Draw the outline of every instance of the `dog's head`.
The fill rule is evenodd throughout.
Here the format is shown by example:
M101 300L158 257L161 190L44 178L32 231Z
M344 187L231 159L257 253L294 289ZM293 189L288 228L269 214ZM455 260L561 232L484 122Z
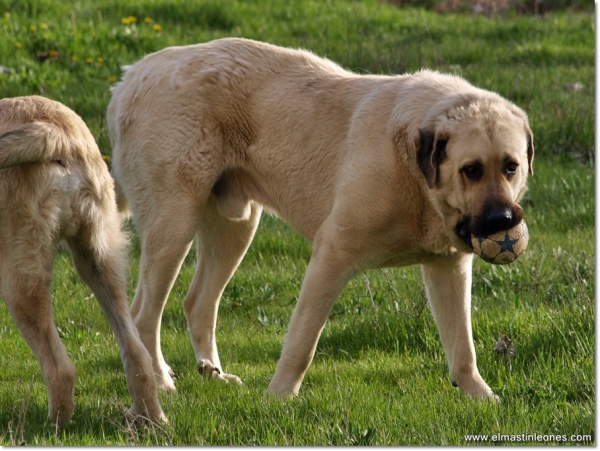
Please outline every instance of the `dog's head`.
M513 227L523 219L523 210L517 203L525 193L528 174L532 174L533 149L533 138L525 113L514 105L495 95L462 97L445 106L442 113L431 116L419 131L417 162L429 189L429 194L435 206L445 219L448 233L453 244L459 250L472 251L471 234L484 236Z

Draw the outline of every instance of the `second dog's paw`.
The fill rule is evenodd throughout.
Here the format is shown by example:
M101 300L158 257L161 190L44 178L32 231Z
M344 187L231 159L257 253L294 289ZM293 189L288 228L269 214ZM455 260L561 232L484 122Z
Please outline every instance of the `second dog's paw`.
M239 377L235 375L231 374L224 373L210 361L206 359L202 359L198 364L197 368L200 375L205 377L222 381L226 383L233 383L239 385L243 385L243 383Z

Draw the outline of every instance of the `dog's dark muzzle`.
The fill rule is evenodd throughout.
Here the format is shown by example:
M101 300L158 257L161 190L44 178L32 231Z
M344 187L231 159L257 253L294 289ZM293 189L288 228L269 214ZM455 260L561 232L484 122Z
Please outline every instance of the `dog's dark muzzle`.
M459 222L456 227L456 234L467 243L468 247L472 247L471 240L472 235L483 237L488 236L500 231L508 230L520 223L523 219L523 210L519 205L514 204L510 206L504 205L487 206L479 215L471 217L465 217L463 221Z
M497 231L506 230L517 224L513 223L514 219L513 213L511 209L507 207L500 207L492 209L486 213L484 224L485 224L485 228L484 232L488 235Z

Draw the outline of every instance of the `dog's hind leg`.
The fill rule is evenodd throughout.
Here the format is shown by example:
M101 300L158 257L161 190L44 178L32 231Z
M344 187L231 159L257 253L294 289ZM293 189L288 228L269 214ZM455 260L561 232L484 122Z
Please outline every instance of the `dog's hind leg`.
M10 268L10 280L4 279L9 282L3 286L3 294L10 313L17 325L22 335L32 350L39 362L49 397L48 417L60 427L65 426L71 418L74 410L74 393L76 378L76 370L60 340L53 318L50 291L50 271L42 270L49 275L45 280L29 273L22 273L18 269Z
M126 414L128 419L135 422L141 418L153 421L167 421L159 403L151 357L140 339L129 310L126 291L125 239L120 230L120 224L115 210L114 215L110 215L95 222L84 223L78 235L66 240L73 257L74 263L81 277L93 291L116 337L126 375L128 390L133 399L133 405Z
M248 202L249 214L245 219L233 220L221 215L214 198L210 198L199 224L197 247L197 268L191 285L184 302L184 307L196 356L199 372L203 375L228 382L242 383L237 376L223 373L218 354L215 335L219 302L225 287L240 263L250 244L257 228L263 208L252 202Z
M159 388L168 391L175 391L174 379L175 375L165 361L161 351L160 338L161 318L171 289L185 257L190 249L198 224L198 205L182 195L174 194L171 198L160 203L155 199L155 210L149 214L134 216L141 243L141 256L138 285L131 308L131 312L142 341L152 357L156 381Z

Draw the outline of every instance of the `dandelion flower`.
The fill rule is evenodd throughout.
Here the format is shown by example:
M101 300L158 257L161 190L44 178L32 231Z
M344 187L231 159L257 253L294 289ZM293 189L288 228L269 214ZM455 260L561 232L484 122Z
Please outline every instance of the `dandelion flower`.
M148 24L152 23L154 21L149 17L145 17L144 20L145 23Z
M109 77L108 78L108 82L112 84L113 83L117 82L117 80L118 80L116 76L111 76Z
M94 60L92 59L94 58L87 58L86 61L86 63L91 64L92 64Z
M163 31L162 30L162 26L161 26L157 24L156 24L153 26L153 30L157 32Z
M127 25L129 25L137 22L137 18L134 16L129 16L121 19L122 24Z
M17 49L21 49L23 46L21 42L17 42L15 45Z

